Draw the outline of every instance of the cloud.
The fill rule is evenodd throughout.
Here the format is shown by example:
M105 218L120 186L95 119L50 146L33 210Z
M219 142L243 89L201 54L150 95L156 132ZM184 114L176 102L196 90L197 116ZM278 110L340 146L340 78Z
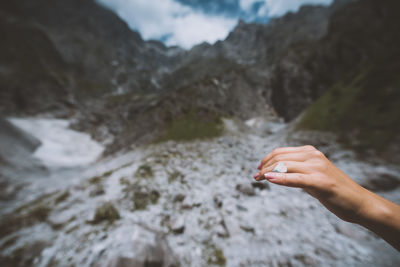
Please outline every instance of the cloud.
M115 11L121 18L127 22L130 27L140 32L144 39L155 39L162 40L168 45L178 45L186 48L190 48L194 45L205 41L211 43L221 39L224 39L236 24L237 20L233 18L227 18L222 16L212 15L208 15L172 0L155 1L147 0L97 0L101 3Z
M137 30L145 40L153 39L160 40L169 45L178 45L188 49L197 44L204 42L214 43L218 40L224 39L234 27L239 19L243 19L249 22L267 22L270 17L280 16L289 11L297 11L302 4L330 4L333 0L221 0L217 1L213 0L95 0L113 10L133 29Z
M300 5L309 4L323 4L327 5L332 3L333 0L265 0L266 4L268 8L268 15L272 17L279 16L283 15L289 11L296 11L302 6Z

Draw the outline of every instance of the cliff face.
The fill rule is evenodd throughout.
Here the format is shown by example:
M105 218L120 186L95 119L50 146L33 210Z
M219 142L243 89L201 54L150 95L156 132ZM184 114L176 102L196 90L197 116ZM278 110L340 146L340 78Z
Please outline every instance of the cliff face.
M5 41L2 41L0 55L1 59L1 111L6 114L33 113L58 110L75 109L88 100L99 97L111 92L152 91L158 89L157 78L160 73L174 68L184 51L178 48L167 48L159 42L144 42L138 33L131 31L126 24L113 13L90 0L78 1L51 0L29 1L22 0L15 2L1 2L0 7L0 29Z
M328 89L318 101L309 108L300 124L300 128L332 131L338 133L343 143L359 151L364 155L369 151L379 152L380 156L400 163L399 152L398 126L400 119L400 113L397 107L400 102L400 81L397 74L400 70L400 38L398 33L400 29L400 20L395 12L400 6L399 1L359 1L349 5L340 12L334 14L331 18L328 33L321 41L313 44L306 43L292 49L276 68L273 90L273 97L277 102L286 100L283 105L276 106L278 111L288 119L292 119L297 115L295 110L302 111L308 105L295 100L307 95L312 99ZM300 72L290 69L294 64ZM297 85L300 90L292 90Z

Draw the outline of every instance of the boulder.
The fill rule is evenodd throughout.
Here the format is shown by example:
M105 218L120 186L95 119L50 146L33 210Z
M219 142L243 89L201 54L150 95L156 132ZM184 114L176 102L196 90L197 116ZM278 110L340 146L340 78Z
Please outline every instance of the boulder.
M241 184L237 184L236 186L236 190L240 192L245 195L252 196L256 195L255 194L254 188L253 188L251 184L247 183L243 183Z
M118 252L118 253L107 256L107 259L102 259L94 266L123 267L127 266L132 267L171 267L180 266L163 233L150 229L141 225L133 225L133 229L131 228L132 237L128 242L128 244L119 244L122 246L111 251L111 253ZM124 229L124 235L129 234Z
M0 164L3 165L9 164L9 165L21 167L29 167L33 165L34 160L31 155L36 149L40 146L41 142L30 134L15 126L7 120L1 117L0 118Z

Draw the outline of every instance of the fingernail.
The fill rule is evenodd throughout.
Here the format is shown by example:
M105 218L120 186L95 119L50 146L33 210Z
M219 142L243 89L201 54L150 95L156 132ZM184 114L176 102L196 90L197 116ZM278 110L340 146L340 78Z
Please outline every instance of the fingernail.
M265 173L264 176L267 180L272 180L281 178L282 174L283 173L269 172L267 173Z
M260 165L256 168L260 170L261 170L262 164L261 162Z
M253 175L254 179L257 179L260 175L261 174L257 173Z

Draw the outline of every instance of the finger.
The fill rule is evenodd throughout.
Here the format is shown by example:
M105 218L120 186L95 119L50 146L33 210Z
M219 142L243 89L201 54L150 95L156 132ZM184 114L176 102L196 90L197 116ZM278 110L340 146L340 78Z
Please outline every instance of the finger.
M273 165L278 162L285 161L294 161L303 162L309 159L311 155L312 151L303 151L301 152L297 152L280 154L271 158L271 159L261 166L260 170L261 169L268 166Z
M302 162L290 161L281 161L279 162L274 164L266 167L261 170L260 172L260 176L264 176L264 174L269 172L273 172L274 168L280 163L283 163L287 168L287 172L290 173L306 173L306 169L307 165Z
M315 150L315 148L311 146L303 146L299 147L287 147L277 148L275 149L270 153L266 156L265 156L261 162L262 166L263 165L267 162L273 157L281 154L297 152L308 151Z
M270 172L265 174L265 178L270 182L276 184L291 187L305 188L310 186L310 182L307 178L307 175L300 173L282 173Z

